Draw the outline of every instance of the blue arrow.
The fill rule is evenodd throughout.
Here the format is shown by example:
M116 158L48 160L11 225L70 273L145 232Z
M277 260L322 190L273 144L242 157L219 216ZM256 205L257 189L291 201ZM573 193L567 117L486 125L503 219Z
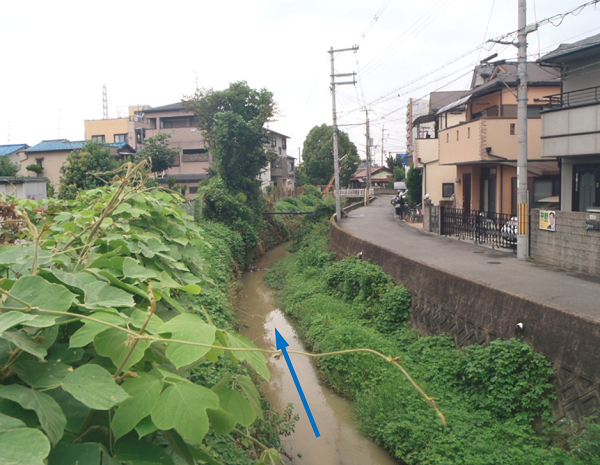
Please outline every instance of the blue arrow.
M282 350L283 355L290 371L294 382L299 394L303 404L304 408L309 419L316 437L320 437L320 434L300 384L291 361L288 354L286 349L289 345L279 332L275 328L276 338L276 350Z

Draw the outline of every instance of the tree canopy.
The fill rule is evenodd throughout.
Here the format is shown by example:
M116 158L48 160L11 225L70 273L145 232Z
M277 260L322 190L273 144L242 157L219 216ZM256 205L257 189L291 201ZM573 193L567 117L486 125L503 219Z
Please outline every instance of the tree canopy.
M227 89L220 91L209 89L197 90L194 95L183 101L184 107L194 113L212 154L214 172L220 176L227 188L234 192L241 192L254 197L260 188L259 175L277 155L269 149L270 136L264 126L275 117L277 110L272 93L265 89L255 90L244 81L231 84Z
M138 153L138 157L150 160L151 162L151 171L154 173L160 173L172 167L179 153L180 149L179 147L169 147L169 138L172 138L171 134L161 133L145 139L143 148Z
M118 168L120 164L115 157L111 154L109 149L94 141L90 141L85 143L81 149L71 152L63 165L60 169L61 176L59 190L59 198L66 199L72 199L76 197L79 190L90 189L101 186L106 185L106 177L102 173L110 172Z
M413 164L406 175L406 184L409 198L410 202L416 204L421 203L422 199L422 169L416 169Z
M325 124L313 127L304 141L302 154L303 166L303 173L307 184L320 185L329 183L334 174L333 149L333 127ZM341 186L347 186L351 177L355 174L360 162L360 160L357 149L354 143L350 141L348 134L342 131L338 131L338 152L340 160L340 182Z

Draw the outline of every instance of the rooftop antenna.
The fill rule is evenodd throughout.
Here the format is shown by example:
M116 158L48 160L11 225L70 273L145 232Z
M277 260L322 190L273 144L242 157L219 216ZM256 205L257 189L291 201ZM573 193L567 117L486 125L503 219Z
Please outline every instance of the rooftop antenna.
M106 86L104 83L103 88L103 119L109 119L108 109L107 94Z

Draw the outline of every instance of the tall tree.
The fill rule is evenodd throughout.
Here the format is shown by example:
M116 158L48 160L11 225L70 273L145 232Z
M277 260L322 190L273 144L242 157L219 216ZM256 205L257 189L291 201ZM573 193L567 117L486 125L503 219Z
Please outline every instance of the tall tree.
M120 164L110 152L109 149L94 141L89 141L79 150L74 151L69 154L64 164L60 169L61 176L59 190L59 198L68 199L72 199L76 197L79 190L90 189L105 185L107 177L102 174L118 168Z
M411 203L417 204L421 202L422 198L422 169L416 169L413 164L406 175L406 184L408 192L409 199Z
M213 166L215 173L219 175L227 188L234 193L239 192L255 197L260 193L260 172L277 156L270 150L269 143L271 138L264 126L273 119L278 111L272 93L265 89L256 90L252 88L243 80L232 84L224 91L204 90L197 90L194 95L183 101L184 108L194 112L199 126L207 141L214 160Z
M333 147L333 127L323 124L320 126L316 126L311 129L305 140L303 145L302 158L304 166L303 170L306 177L306 183L316 185L321 185L329 183L334 174ZM347 133L340 131L338 133L338 152L340 160L340 182L341 186L347 186L351 177L355 174L360 162L360 158L355 144L351 142Z
M170 139L172 134L160 133L156 135L145 139L143 147L138 153L138 158L144 158L150 160L151 164L151 171L154 173L159 173L164 171L173 166L178 155L179 157L180 147L169 147L169 137Z

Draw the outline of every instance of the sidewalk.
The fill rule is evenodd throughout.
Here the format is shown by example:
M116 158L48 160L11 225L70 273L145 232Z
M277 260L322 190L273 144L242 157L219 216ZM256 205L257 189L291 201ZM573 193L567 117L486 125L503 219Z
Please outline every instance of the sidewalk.
M392 250L409 257L493 286L511 293L523 295L575 313L582 314L600 320L600 277L573 272L564 269L517 259L515 254L497 250L423 231L414 225L402 222L395 217L393 209L386 198L378 198L367 207L361 207L350 212L340 223L341 228L364 239Z

